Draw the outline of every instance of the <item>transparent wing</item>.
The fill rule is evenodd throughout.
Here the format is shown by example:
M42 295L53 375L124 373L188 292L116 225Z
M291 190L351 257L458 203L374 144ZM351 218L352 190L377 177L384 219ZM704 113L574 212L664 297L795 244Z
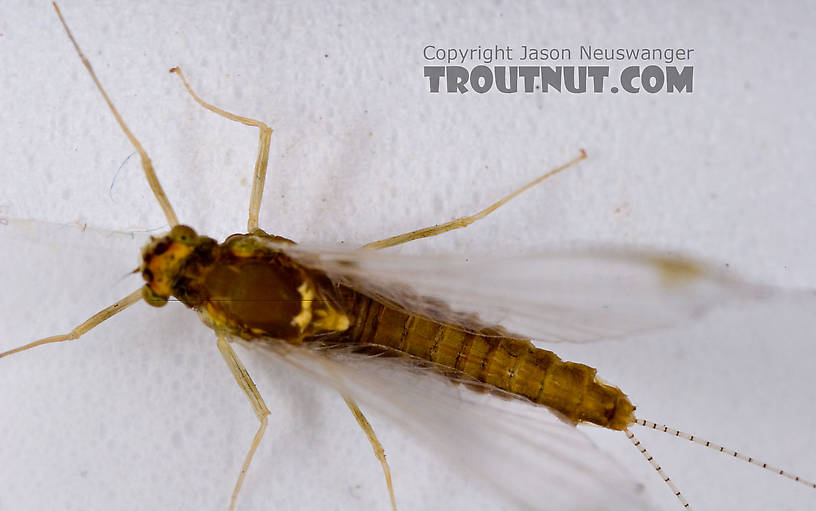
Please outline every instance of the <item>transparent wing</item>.
M4 217L2 206L0 206L0 240L12 242L32 243L40 246L45 245L56 254L64 250L95 251L101 251L122 255L133 258L139 254L139 250L149 239L150 234L158 231L158 229L148 230L141 228L134 228L118 230L110 230L98 228L81 222L59 223L34 220Z
M697 261L662 255L655 252L602 248L544 251L513 255L458 256L454 255L403 255L380 251L318 251L290 245L285 250L302 263L325 272L335 281L408 311L422 314L442 322L453 323L467 330L477 330L485 326L500 325L516 336L547 342L582 342L621 337L681 323L704 313L716 305L761 296L768 293L767 289L740 281Z
M460 470L478 478L480 487L491 487L517 509L556 510L629 510L652 509L643 492L643 487L612 459L597 448L578 428L562 421L546 408L506 396L475 392L440 375L436 370L410 358L366 355L347 348L314 347L307 344L295 346L278 341L237 341L269 354L274 361L291 364L356 400L365 411L373 411L407 431ZM395 487L399 501L399 482L396 478Z

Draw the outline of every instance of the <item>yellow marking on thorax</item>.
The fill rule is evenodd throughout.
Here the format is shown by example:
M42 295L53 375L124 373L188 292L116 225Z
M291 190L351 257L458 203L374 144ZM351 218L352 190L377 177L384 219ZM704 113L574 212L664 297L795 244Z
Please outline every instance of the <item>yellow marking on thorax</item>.
M251 258L255 253L255 247L247 243L235 243L230 246L230 252L237 257L242 258Z
M209 321L206 323L211 323L213 327L216 331L219 331L227 329L229 321L225 313L213 302L207 301L204 305L204 310Z
M350 326L351 322L346 314L338 312L325 300L321 301L317 307L313 305L318 296L309 281L305 281L298 288L301 298L301 311L292 319L291 324L298 327L303 334L309 326L313 332L326 331L335 331L339 332L347 330Z
M315 297L314 289L311 287L308 281L304 281L297 289L301 296L301 311L292 319L291 324L298 327L302 333L308 327L312 319L312 303Z
M317 329L322 330L338 331L338 332L347 330L350 326L350 321L347 315L338 312L331 308L326 308L328 309L315 311L315 315L319 317L314 321L314 325Z

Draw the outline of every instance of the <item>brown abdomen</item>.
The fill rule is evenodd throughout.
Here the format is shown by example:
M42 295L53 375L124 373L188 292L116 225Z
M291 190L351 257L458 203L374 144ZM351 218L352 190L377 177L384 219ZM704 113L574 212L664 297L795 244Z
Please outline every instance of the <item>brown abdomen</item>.
M432 362L440 367L463 373L479 381L553 409L574 422L589 422L614 430L624 429L634 422L634 408L625 394L616 387L602 383L596 377L596 369L585 365L563 361L552 352L534 347L531 342L502 336L499 329L483 328L476 332L468 331L421 316L406 313L347 288L342 290L351 324L347 333L354 342L380 345Z

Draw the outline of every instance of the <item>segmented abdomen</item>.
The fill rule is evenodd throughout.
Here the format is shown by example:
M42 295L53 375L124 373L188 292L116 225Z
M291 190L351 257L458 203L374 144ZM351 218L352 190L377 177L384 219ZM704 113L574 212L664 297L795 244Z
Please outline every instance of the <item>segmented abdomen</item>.
M552 352L537 348L529 341L508 337L500 328L481 328L477 331L467 330L454 324L445 324L420 315L410 314L347 288L341 292L352 324L346 334L355 342L381 345L431 362L441 368L465 374L479 381L553 409L574 422L590 422L611 429L622 430L633 422L633 407L625 394L616 387L598 381L595 368L581 364L563 361Z

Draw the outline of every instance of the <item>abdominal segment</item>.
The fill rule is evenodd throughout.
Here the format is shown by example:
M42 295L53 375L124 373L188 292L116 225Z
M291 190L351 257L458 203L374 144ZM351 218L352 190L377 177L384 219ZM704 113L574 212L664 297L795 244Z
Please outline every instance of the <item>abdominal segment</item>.
M380 345L432 363L441 370L450 369L451 374L464 374L480 382L548 407L572 422L589 422L614 430L624 429L634 422L634 407L619 388L601 382L596 376L596 369L582 364L563 361L552 352L537 348L529 341L510 337L499 328L466 329L454 324L447 324L419 315L409 313L345 287L340 295L345 299L346 312L351 319L351 326L346 333L352 342Z

